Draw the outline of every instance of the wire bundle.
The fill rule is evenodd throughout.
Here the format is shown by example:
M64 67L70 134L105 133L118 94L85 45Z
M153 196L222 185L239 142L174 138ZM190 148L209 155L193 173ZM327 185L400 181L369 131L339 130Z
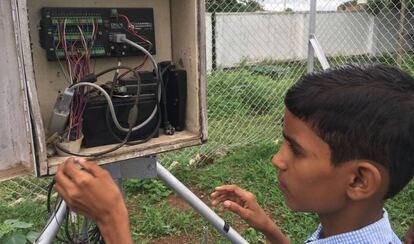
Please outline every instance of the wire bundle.
M134 36L148 44L148 46L146 49L146 50L151 51L153 44L147 39L143 36L139 34L138 33L135 28L134 24L131 22L127 16L123 14L119 14L118 16L122 18L127 24L128 28L124 28L126 31ZM133 69L135 70L139 70L144 66L148 59L148 55L145 55L145 57L142 63ZM130 71L126 71L117 78L120 79L122 78L129 73L130 73Z
M61 227L63 233L56 236L56 240L60 243L92 244L96 244L105 243L97 225L91 221L86 218L76 214L68 208L66 210L66 216L64 222ZM53 187L55 183L54 178L50 184L49 183L47 194L47 209L48 213L51 217L51 219L55 218L55 211L61 207L62 199L58 197L53 197Z
M79 35L79 39L71 40L67 40L67 18L57 24L58 43L55 48L56 55L66 78L71 85L78 83L86 76L94 72L93 63L91 57L91 51L95 42L98 31L98 25L95 19L92 24L92 30L90 30L89 26L83 27L85 26L76 25L76 29L72 28L71 32ZM83 114L87 103L88 89L84 87L80 87L75 90L69 120L69 124L66 131L65 137L66 141L72 141L77 140L82 137L81 127ZM57 51L59 48L63 49L63 53L66 61L66 73L64 67L60 62ZM90 36L87 35L91 32Z
M117 15L127 23L127 32L148 44L147 49L124 37L123 42L140 50L145 54L145 58L141 64L134 68L122 66L120 62L115 66L96 74L91 56L91 51L94 45L98 31L98 26L97 21L93 21L92 30L81 25L76 25L76 28L71 27L71 32L78 33L80 41L76 38L73 40L67 40L67 20L60 21L57 26L58 40L55 49L56 56L65 78L70 84L69 88L74 90L74 97L72 102L69 123L64 135L66 140L71 141L79 139L82 135L81 131L82 119L90 92L88 88L92 87L98 90L108 101L108 109L106 115L106 121L109 130L112 134L120 143L111 148L100 152L89 154L83 154L71 152L59 146L59 142L55 144L55 147L68 154L84 157L98 157L118 149L126 144L131 145L146 142L156 134L162 122L163 127L167 134L173 134L173 129L167 120L166 107L165 88L163 82L163 75L169 66L164 69L156 63L155 59L149 52L154 45L144 37L138 34L133 23L129 19L126 15L121 14ZM129 112L128 121L128 128L123 128L119 123L112 103L113 87L111 89L111 96L100 86L94 83L101 76L112 71L116 71L112 83L112 85L128 73L133 73L133 77L137 80L137 89L135 103ZM141 83L140 77L137 71L143 67L149 58L154 67L155 76L158 83L157 88L157 100L155 108L149 117L143 122L137 125L138 113L138 107ZM68 208L67 214L63 228L64 228L65 237L58 239L64 243L104 243L98 227L85 218L72 214ZM141 128L154 118L154 116L158 116L157 124L155 129L147 138L133 142L128 142L132 132ZM109 116L110 115L118 130L126 132L126 136L123 140L117 137L109 125ZM47 205L49 213L55 214L51 206L52 192L54 180L49 187ZM66 67L63 66L57 53L58 48L63 49L63 55L66 62ZM123 69L127 71L118 77L118 72ZM56 200L59 208L60 200Z
M55 47L55 53L60 66L66 79L74 89L74 95L71 107L68 126L63 137L68 141L73 141L82 137L82 119L86 106L89 93L88 86L81 85L85 80L89 81L93 76L93 82L100 76L109 72L116 70L116 78L119 69L124 69L129 70L125 73L133 72L137 79L137 94L136 99L128 120L129 127L126 135L119 145L104 151L97 153L86 155L79 154L71 152L61 147L57 143L54 145L62 151L72 155L92 157L97 157L116 150L127 143L131 134L133 126L136 122L138 115L138 106L140 90L140 79L135 69L119 66L107 69L95 75L94 66L91 57L91 51L95 42L98 29L96 21L93 22L91 35L89 37L90 30L79 25L76 26L80 38L75 40L67 40L67 21L66 19L58 23L57 28L58 41ZM103 239L97 226L85 218L74 214L68 209L63 228L65 233L64 237L58 237L58 240L64 243L104 243ZM49 214L53 214L51 205L53 182L49 186L47 206ZM66 62L65 68L62 64L58 55L58 49L63 50L64 58ZM138 38L147 40L151 49L152 43L139 35L130 27L131 30ZM141 66L142 67L148 58L147 55ZM92 83L88 85L96 85ZM130 20L125 16L128 21Z

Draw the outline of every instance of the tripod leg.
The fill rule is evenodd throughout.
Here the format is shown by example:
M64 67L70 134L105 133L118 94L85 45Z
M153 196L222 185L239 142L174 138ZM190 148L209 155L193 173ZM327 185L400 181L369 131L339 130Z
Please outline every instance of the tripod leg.
M35 242L37 244L48 244L53 243L53 241L56 237L57 234L60 228L60 226L63 222L64 221L67 209L67 205L66 205L65 201L61 200L57 206L55 211L49 219L48 223L44 229L41 234Z
M217 229L221 234L227 238L233 243L241 244L248 243L242 236L233 229L222 219L193 193L157 161L157 177L161 180L169 187L173 190L188 203L197 211Z

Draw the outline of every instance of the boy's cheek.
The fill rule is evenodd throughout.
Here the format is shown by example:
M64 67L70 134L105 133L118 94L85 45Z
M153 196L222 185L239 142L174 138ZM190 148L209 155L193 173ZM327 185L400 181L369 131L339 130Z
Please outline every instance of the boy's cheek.
M309 175L301 178L292 179L292 180L287 179L286 184L287 191L283 192L287 206L293 210L298 211L305 212L324 213L333 211L339 208L344 203L344 196L342 188L336 184L338 182L323 179L324 176L318 176L316 177Z

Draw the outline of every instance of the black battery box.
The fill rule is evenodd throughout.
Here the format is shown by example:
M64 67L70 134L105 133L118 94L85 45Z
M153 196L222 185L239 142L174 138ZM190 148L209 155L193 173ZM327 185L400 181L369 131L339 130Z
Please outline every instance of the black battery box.
M113 136L112 132L119 138L123 140L127 133L117 129L110 114L107 115L107 111L108 105L106 100L101 96L90 98L86 106L83 119L83 126L82 130L84 135L83 145L86 148L112 144L121 142ZM120 98L114 97L112 100L118 120L122 127L128 128L128 114L135 102L135 97L126 97ZM138 109L138 118L137 125L143 122L150 116L157 104L156 93L140 95ZM155 132L154 137L158 137L158 123L159 115L157 112L154 117L144 126L136 131L132 132L128 141L133 141L145 139Z

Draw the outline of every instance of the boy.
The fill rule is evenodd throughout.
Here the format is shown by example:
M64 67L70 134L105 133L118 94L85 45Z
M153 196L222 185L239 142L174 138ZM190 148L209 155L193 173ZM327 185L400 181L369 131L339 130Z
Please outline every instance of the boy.
M414 80L404 72L387 65L369 65L365 66L347 66L337 69L315 74L305 75L288 92L285 99L286 106L283 133L285 140L279 151L272 159L272 164L279 169L279 189L283 192L287 205L294 210L317 213L321 222L320 228L306 241L310 243L401 243L391 229L386 212L383 208L384 200L395 195L407 184L414 174L413 154L414 142ZM103 169L89 162L82 160L78 162L85 170L78 170L74 165L74 160L70 159L61 165L56 175L56 189L72 208L96 221L107 243L131 243L125 205L119 192ZM222 204L224 209L228 209L238 214L253 227L263 232L271 243L289 243L288 239L258 205L253 195L235 186L221 186L211 195L215 199L211 205Z
M300 79L287 93L285 100L286 107L283 132L284 142L271 163L278 169L279 189L283 192L286 203L292 210L316 213L321 221L319 228L306 242L311 243L401 243L390 227L387 212L383 209L384 201L398 193L413 177L414 167L414 80L404 72L387 65L368 65L364 66L345 66L335 70L307 75ZM212 202L213 206L223 202L223 208L228 209L239 215L253 227L264 233L270 243L288 243L287 239L273 222L258 205L253 195L237 186L219 186L211 196L217 199Z

